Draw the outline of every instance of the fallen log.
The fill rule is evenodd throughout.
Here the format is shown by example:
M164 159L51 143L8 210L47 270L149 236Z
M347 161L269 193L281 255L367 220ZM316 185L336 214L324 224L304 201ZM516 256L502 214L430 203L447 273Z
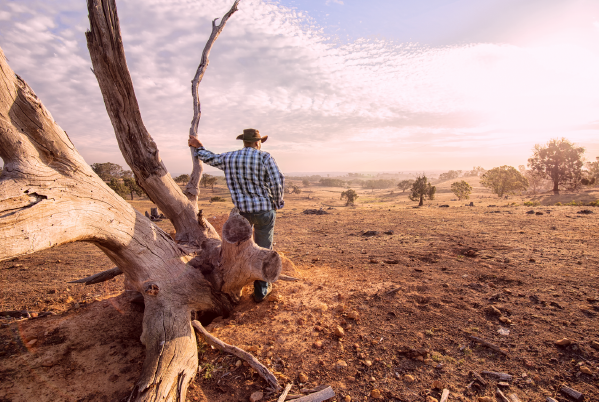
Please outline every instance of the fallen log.
M332 387L329 386L324 389L315 393L310 394L300 398L293 400L296 402L320 402L325 401L335 396L335 392L333 391Z

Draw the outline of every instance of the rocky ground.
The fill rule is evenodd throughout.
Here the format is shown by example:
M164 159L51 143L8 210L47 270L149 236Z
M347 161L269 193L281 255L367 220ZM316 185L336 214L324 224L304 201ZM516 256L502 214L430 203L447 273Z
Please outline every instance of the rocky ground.
M560 391L565 385L583 394L587 401L599 400L599 261L598 208L573 207L487 207L488 201L471 208L452 203L450 208L428 207L415 209L409 205L384 200L350 208L338 206L323 193L320 200L291 199L277 217L276 248L297 264L285 273L301 280L294 282L277 282L268 300L256 305L246 293L232 317L216 320L207 328L222 340L252 352L275 373L283 385L293 381L292 395L322 385L331 385L336 394L332 401L382 400L395 401L438 401L444 388L450 391L449 401L501 401L497 389L522 401L542 401L548 396L560 401L574 400ZM132 304L128 295L121 295L122 276L100 285L86 286L64 283L112 267L100 251L89 245L74 243L0 264L2 309L35 311L37 318L0 318L0 401L109 401L122 399L140 371L144 351L139 339L143 306ZM235 357L218 352L200 341L200 370L187 396L190 401L248 401L253 393L263 392L262 401L275 401L279 395L267 393L263 379ZM205 205L215 223L230 205ZM324 206L327 215L305 215L304 209ZM141 201L133 204L143 211L150 205ZM484 372L505 373L505 379ZM158 223L170 231L168 221ZM577 213L590 208L591 214Z

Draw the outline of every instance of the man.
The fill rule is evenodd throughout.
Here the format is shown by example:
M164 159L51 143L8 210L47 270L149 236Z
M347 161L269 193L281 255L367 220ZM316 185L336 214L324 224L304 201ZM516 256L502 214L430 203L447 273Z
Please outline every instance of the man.
M261 137L258 130L252 129L246 129L236 138L243 141L245 147L240 150L219 154L215 154L205 149L202 144L197 138L190 136L188 142L189 146L196 148L195 155L205 163L224 171L227 184L234 204L240 212L254 227L254 240L258 246L268 249L272 249L276 210L283 208L284 177L280 172L276 163L269 153L261 150L261 144L267 140L268 136ZM254 281L254 297L257 302L262 301L271 291L272 285L263 281Z

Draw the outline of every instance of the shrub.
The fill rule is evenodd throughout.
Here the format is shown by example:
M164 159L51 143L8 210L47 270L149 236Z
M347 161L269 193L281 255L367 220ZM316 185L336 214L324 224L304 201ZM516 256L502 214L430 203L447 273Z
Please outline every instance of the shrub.
M557 206L562 206L562 203L560 202L558 202L554 205Z
M466 181L462 180L462 181L452 183L451 186L451 191L457 196L459 200L468 199L470 198L470 195L472 191L472 187Z
M599 207L599 200L595 200L597 201L590 202L588 205L590 206Z
M227 200L228 199L218 196L213 196L215 197L211 197L210 200L211 204L213 202L226 202Z
M191 177L187 174L183 174L178 176L173 180L177 183L185 183L189 182L190 178Z
M539 206L541 205L540 202L536 201L525 201L523 204L524 206L533 207Z
M348 189L348 190L341 193L341 200L345 199L347 200L346 205L347 206L354 205L356 199L359 197L357 193L352 189Z

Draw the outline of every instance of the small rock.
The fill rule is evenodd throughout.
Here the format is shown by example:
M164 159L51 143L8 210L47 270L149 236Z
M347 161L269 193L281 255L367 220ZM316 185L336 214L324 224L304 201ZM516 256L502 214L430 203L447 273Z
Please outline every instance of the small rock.
M37 339L33 339L29 341L26 344L27 347L31 347L35 345L37 343Z
M504 323L507 324L512 324L512 320L507 317L503 316L501 316L500 318L499 316L499 320Z
M489 312L489 313L500 316L502 315L501 311L496 307L491 305L488 310Z
M337 337L341 338L345 336L345 332L343 328L337 325L334 332Z
M346 395L344 398L344 402L351 402L352 399L350 395Z
M383 398L381 393L380 390L376 389L373 389L371 392L370 396L373 398L377 399L381 399Z
M319 349L323 347L323 345L322 341L318 340L313 343L313 345L314 347Z
M483 396L485 397L478 397L477 401L480 402L495 402L493 398L488 396Z
M339 360L338 362L337 360L336 367L339 369L347 368L348 366L348 364L343 360Z
M328 308L328 305L324 303L320 303L318 307L318 309L322 311L322 312L326 312Z
M504 388L509 388L510 386L510 384L506 382L498 382L497 386Z
M527 211L526 214L535 214L535 211L533 210L529 210L531 211Z
M242 365L242 361L241 360L237 360L235 364L236 367L240 367Z
M580 366L580 372L581 372L585 374L592 375L593 373L593 371L589 368L585 366Z
M429 395L428 397L427 395L426 402L438 402L438 399L435 398Z
M358 320L359 319L359 315L357 311L350 311L347 315L347 317L354 320Z
M567 338L563 338L555 342L555 345L560 346L568 346L573 342Z
M298 376L298 381L301 383L306 383L308 380L308 376L304 373L300 373Z
M442 389L444 386L442 382L438 380L434 380L432 383L432 388L437 389Z
M370 259L369 262L369 263L374 264L380 263L379 262L379 260L372 258L374 259Z
M250 397L250 402L257 402L263 399L263 394L261 391L257 391L253 393L252 393Z
M592 341L590 345L593 348L597 350L599 350L599 342L595 341Z
M372 366L373 362L372 364L372 361L368 360L366 360L365 359L364 364L369 367Z
M405 382L412 383L416 380L415 379L412 375L407 374L409 375L404 375L403 379Z
M535 215L544 215L544 213L539 211L540 212L536 212Z

